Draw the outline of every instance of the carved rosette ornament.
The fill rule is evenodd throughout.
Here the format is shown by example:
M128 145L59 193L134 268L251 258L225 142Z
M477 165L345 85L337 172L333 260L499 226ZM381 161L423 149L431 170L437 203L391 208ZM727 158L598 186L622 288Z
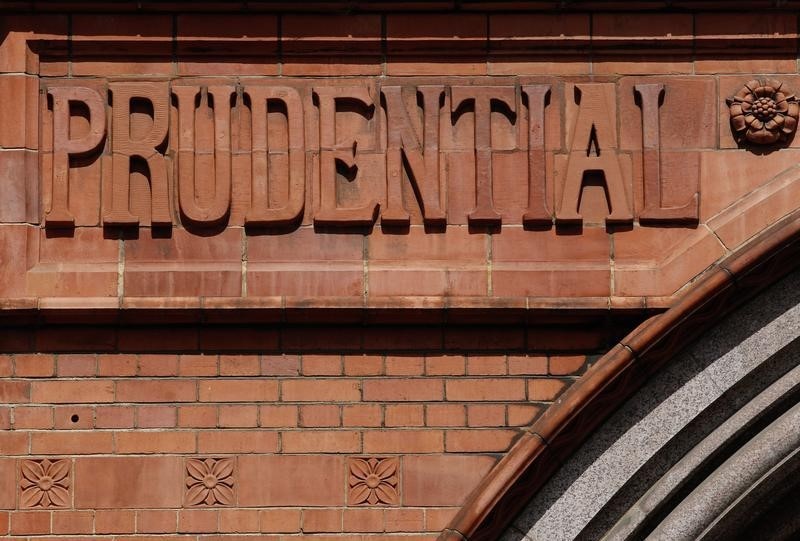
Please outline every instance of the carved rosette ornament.
M397 505L399 501L398 488L398 459L393 457L383 458L370 457L372 458L351 458L349 465L349 496L348 500L350 505Z
M199 506L232 505L234 501L233 482L234 464L231 458L186 459L186 488L186 506Z
M782 82L775 80L751 80L734 96L726 100L730 109L730 120L733 134L737 141L766 145L785 141L795 133L800 109L796 97L785 88Z
M69 476L70 468L70 463L67 459L53 460L45 459L41 460L22 460L20 464L21 481L20 508L60 508L67 507L70 502L69 488L70 484Z

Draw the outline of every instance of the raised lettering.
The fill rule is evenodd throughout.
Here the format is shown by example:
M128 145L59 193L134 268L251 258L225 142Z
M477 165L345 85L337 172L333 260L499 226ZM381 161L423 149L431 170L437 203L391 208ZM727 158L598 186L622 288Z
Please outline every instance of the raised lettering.
M83 155L96 149L104 139L106 120L103 97L94 89L83 87L56 87L48 89L48 94L53 98L53 163L51 207L45 215L45 225L59 227L74 226L74 217L69 209L69 157ZM70 137L70 103L83 103L89 111L89 131L82 137L74 139Z
M336 102L342 100L355 101L366 107L372 107L373 101L366 87L315 87L314 92L319 100L320 154L320 207L314 218L315 224L326 225L368 225L374 222L379 206L378 202L373 200L360 207L354 208L338 208L335 181L338 162L344 168L357 174L357 165L355 161L356 149L355 141L349 141L341 144L337 143L336 128Z
M491 108L492 102L502 102L514 113L516 100L514 87L474 86L456 86L451 88L452 110L456 111L466 100L474 102L475 127L474 142L476 174L475 178L476 194L476 207L468 216L469 222L490 225L500 225L502 216L494 209L492 189L492 169Z
M151 196L151 225L168 225L172 223L166 161L164 155L156 148L163 144L166 139L169 127L168 112L169 95L167 83L111 83L109 87L113 96L112 131L113 175L112 180L111 208L104 216L104 224L125 226L138 225L140 218L130 212L130 186L131 158L136 157L143 159L147 163ZM144 137L133 139L131 132L131 102L136 99L145 100L152 105L153 117L152 127Z
M614 122L609 112L614 110L613 103L614 87L611 83L580 84L576 87L580 95L579 108L571 142L566 174L560 206L556 214L556 221L562 223L579 223L583 220L578 208L584 183L584 176L588 171L602 174L607 191L610 213L606 218L606 223L624 223L633 221L633 217L628 204L617 151Z
M547 203L545 146L544 133L544 111L546 98L550 91L550 85L530 85L522 87L522 93L528 97L529 130L528 139L528 207L523 217L523 223L527 225L540 225L552 223L552 215Z
M411 118L416 116L416 111L408 111L403 101L401 87L397 86L388 86L381 89L386 101L388 125L392 127L387 130L387 207L381 213L382 222L399 225L408 225L411 221L409 215L403 204L401 180L404 165L418 199L425 223L445 223L446 215L440 204L439 149L439 107L440 99L444 92L444 86L419 86L415 93L421 96L423 104L423 125L420 133Z
M245 92L250 98L252 105L252 193L251 206L245 218L246 225L283 225L296 221L303 212L305 201L305 163L304 122L302 100L297 90L289 87L245 86ZM288 128L288 152L289 164L288 179L289 183L288 198L281 207L270 207L269 194L270 179L269 175L268 116L268 101L281 102L286 108Z
M684 205L677 207L663 207L661 169L659 105L664 92L664 84L638 84L633 88L639 97L642 113L642 120L644 207L640 214L639 218L641 222L690 221L698 220L699 204L699 195L697 191L688 196L688 201Z
M230 210L231 194L231 154L230 121L231 116L230 99L236 89L231 84L201 89L195 86L173 86L173 93L178 99L178 193L181 212L189 221L197 223L213 223L222 220ZM199 148L195 141L198 137L195 121L196 114L210 113L210 100L213 100L213 138L211 148ZM198 162L198 157L213 155L213 171L203 167ZM201 93L200 110L195 110L195 100L198 93ZM202 188L211 189L211 197L202 197ZM205 205L201 204L202 199L210 203ZM209 175L213 175L213 181L205 177Z

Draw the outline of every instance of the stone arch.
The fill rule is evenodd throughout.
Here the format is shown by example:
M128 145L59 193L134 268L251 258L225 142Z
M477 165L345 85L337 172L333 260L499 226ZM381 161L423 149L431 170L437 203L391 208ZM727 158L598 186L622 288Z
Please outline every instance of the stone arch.
M792 213L755 237L737 253L719 262L688 288L669 311L648 320L608 352L542 417L535 422L476 490L440 539L641 539L728 538L722 533L772 525L781 511L780 502L797 499L797 487L786 481L797 468L800 440L794 432L799 406L797 359L800 355L800 312L800 272L778 281L797 266L799 224L797 213ZM769 441L779 450L771 454L757 453ZM724 488L727 498L708 498L709 494ZM736 475L745 463L749 465L750 476ZM798 527L785 520L790 535ZM738 513L747 502L748 515ZM786 532L774 530L776 540Z
M506 537L519 540L598 539L621 540L638 539L736 539L735 532L746 529L760 513L770 509L770 490L792 489L787 480L799 465L800 435L795 428L800 418L800 296L800 274L794 273L729 316L726 321L704 334L697 343L684 350L621 406L540 490L514 522Z

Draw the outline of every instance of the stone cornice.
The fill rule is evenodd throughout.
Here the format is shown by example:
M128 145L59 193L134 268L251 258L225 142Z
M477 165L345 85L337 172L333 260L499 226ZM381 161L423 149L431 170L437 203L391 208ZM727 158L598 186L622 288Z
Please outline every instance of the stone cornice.
M525 1L491 0L318 0L298 2L283 0L253 0L137 1L123 0L115 2L86 0L80 1L58 0L30 1L21 0L0 2L0 12L195 12L336 12L348 14L374 12L496 12L520 11L537 12L599 12L610 11L675 12L716 11L729 13L739 10L778 11L795 12L800 4L797 0L734 0L727 2L688 0L641 0L628 2L616 0L541 0Z

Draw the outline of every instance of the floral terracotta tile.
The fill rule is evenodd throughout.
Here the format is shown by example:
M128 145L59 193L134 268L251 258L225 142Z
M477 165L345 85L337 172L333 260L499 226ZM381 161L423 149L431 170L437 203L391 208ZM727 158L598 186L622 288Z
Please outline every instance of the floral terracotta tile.
M20 508L28 509L35 508L59 508L68 507L70 503L70 461L66 459L43 459L39 460L20 460L20 486L21 490L19 502Z
M399 505L398 470L398 458L394 457L381 458L377 457L354 457L349 460L349 482L348 501L350 505Z
M208 458L204 459L186 459L186 484L187 490L185 498L186 507L203 506L226 506L235 504L234 489L234 462L232 458Z

